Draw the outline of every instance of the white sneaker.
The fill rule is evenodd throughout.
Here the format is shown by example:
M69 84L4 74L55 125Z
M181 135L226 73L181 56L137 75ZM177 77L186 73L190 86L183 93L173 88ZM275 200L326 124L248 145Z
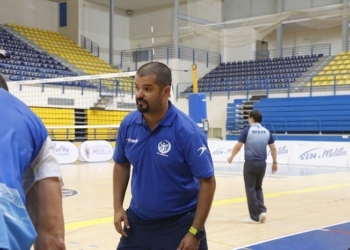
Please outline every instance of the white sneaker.
M260 214L259 217L259 221L260 223L264 223L266 220L266 213L264 212Z
M243 220L244 223L255 224L259 224L260 222L259 221L255 221L253 220L249 217Z

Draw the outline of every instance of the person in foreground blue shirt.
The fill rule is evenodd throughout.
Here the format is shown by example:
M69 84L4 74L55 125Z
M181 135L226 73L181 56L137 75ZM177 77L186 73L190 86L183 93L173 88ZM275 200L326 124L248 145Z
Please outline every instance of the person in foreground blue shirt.
M44 126L41 121L24 103L8 92L8 88L5 79L0 75L0 201L0 250L30 250L33 244L35 250L58 250L65 249L64 238L64 227L62 207L61 184L61 173L55 150Z
M243 144L244 144L245 155L244 156L245 160L243 173L248 206L250 217L243 221L247 223L263 223L267 220L266 213L267 210L264 201L262 187L263 179L265 175L266 168L267 146L269 146L273 160L272 169L272 173L277 172L277 154L274 139L269 131L261 125L262 119L262 114L256 110L252 110L249 115L249 122L250 126L243 129L237 143L234 147L231 155L228 159L229 164L240 150Z
M182 249L208 249L205 233L204 225L210 210L216 186L212 159L208 148L206 136L194 121L175 107L168 99L170 94L171 84L171 71L166 65L158 62L152 62L144 65L138 70L135 79L135 93L137 110L127 115L122 122L118 133L116 149L113 157L115 162L113 177L114 205L114 222L116 230L122 235L117 249ZM129 209L125 211L123 207L123 202L130 175L131 164L132 166L131 191L132 197Z

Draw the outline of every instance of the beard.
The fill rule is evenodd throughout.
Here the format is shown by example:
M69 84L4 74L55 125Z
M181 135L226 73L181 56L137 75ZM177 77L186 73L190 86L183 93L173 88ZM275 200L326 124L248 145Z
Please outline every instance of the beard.
M150 111L150 107L148 103L145 99L141 98L138 98L136 101L138 111L142 113L146 113Z

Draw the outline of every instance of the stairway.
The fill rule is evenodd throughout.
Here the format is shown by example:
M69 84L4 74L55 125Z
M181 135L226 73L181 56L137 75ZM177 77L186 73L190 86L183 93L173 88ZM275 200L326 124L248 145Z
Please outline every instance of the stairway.
M82 109L76 109L74 110L75 118L75 125L78 126L87 125L87 117L86 110ZM85 128L76 128L75 131L75 140L78 141L82 141L87 140L87 129Z
M232 106L232 104L228 104L227 121L226 126L227 134L229 135L240 134L243 128L249 125L248 118L249 118L249 114L254 108L254 104L260 101L261 98L266 98L266 96L264 95L256 95L251 97L248 101L246 100L237 100L236 99Z
M97 102L95 102L93 107L91 107L91 109L96 110L105 110L108 105L113 104L113 96L104 95L106 96L101 95L99 99L98 98Z

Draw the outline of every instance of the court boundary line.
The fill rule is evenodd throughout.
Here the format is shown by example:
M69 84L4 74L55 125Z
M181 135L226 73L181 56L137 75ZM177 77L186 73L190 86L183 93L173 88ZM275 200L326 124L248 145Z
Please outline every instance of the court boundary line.
M258 242L252 244L246 245L239 247L231 249L230 250L248 249L251 249L248 247L251 247L260 244L270 242L276 240L285 238L301 234L310 232L319 230L324 231L325 228L339 225L343 224L350 223L350 221L345 221L339 223L327 225L326 226L318 227L311 229L299 232L286 235L278 237L273 238L271 239Z

